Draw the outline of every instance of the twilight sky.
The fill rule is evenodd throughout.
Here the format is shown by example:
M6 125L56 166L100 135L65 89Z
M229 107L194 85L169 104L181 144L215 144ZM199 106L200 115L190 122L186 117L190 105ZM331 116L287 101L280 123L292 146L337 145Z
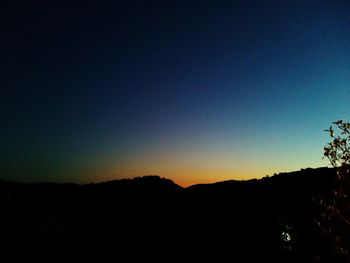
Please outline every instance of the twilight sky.
M327 160L322 160L323 146L329 141L328 134L322 131L333 121L340 119L350 120L350 2L346 0L284 1L205 1L201 0L157 1L50 1L30 0L20 4L9 0L1 9L1 90L0 103L0 178L24 182L94 182L152 174L169 178L182 185L234 179L249 179L281 172L328 165Z

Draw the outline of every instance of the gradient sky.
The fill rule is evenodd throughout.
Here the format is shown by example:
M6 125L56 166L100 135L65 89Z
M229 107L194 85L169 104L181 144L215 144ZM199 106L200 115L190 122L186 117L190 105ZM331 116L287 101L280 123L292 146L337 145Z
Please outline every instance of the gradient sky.
M153 174L169 178L182 185L234 179L247 179L310 167L326 166L328 161L322 160L323 146L329 141L328 134L322 131L337 119L350 120L350 2L345 0L285 1L189 1L29 1L20 4L9 0L1 9L1 57L0 136L0 178L24 182L95 182Z

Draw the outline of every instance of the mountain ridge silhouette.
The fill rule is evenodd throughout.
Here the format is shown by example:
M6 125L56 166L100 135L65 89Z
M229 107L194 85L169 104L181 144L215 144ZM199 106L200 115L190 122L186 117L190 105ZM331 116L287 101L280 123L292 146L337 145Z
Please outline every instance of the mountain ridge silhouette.
M321 257L321 262L342 262L332 252L329 241L321 234L314 220L321 210L319 204L314 201L329 195L336 180L336 170L332 168L307 168L299 171L244 181L231 180L209 184L199 184L184 188L167 179L156 176L148 176L81 185L49 183L28 184L0 181L0 203L3 212L0 221L1 262L59 262L66 261L109 262L113 260L119 262L225 262L229 259L238 262L254 262L264 260L271 262L312 262Z

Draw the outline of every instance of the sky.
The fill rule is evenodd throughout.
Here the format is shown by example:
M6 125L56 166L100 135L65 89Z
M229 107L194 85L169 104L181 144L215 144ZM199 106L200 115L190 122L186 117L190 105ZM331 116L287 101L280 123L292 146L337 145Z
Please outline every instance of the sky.
M324 130L336 119L350 120L350 2L345 0L285 1L207 1L203 0L153 1L50 1L30 0L23 3L8 0L1 4L1 29L0 164L0 178L20 182L68 182L83 183L96 182L147 175L157 175L171 179L183 186L234 179L243 180L312 167L328 166L327 160L323 160L323 146L330 140Z

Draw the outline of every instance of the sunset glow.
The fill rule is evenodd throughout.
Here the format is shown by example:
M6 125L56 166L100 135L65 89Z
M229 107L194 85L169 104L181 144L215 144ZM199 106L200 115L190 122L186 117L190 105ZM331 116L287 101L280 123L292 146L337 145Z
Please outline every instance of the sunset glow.
M153 174L168 178L183 186L227 180L245 180L303 168L326 166L328 161L322 160L323 146L328 141L327 134L323 132L333 120L350 118L350 56L349 5L344 2L320 1L255 2L245 1L187 1L181 5L175 2L121 1L106 6L97 4L93 6L74 4L67 6L57 3L50 7L33 1L20 7L8 9L8 15L17 18L6 20L4 36L6 53L2 59L5 66L2 70L7 77L1 85L5 90L1 97L1 179L25 182L67 182L88 183Z

